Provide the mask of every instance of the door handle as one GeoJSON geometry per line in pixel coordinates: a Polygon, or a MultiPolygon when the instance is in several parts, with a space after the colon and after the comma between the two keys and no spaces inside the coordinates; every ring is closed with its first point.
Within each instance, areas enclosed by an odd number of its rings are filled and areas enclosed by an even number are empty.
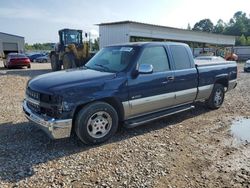
{"type": "Polygon", "coordinates": [[[168,76],[166,80],[167,81],[163,81],[162,84],[168,84],[170,82],[168,81],[173,81],[174,80],[174,76],[168,76]]]}
{"type": "Polygon", "coordinates": [[[167,80],[171,80],[170,81],[174,80],[174,76],[169,76],[168,75],[167,80]]]}

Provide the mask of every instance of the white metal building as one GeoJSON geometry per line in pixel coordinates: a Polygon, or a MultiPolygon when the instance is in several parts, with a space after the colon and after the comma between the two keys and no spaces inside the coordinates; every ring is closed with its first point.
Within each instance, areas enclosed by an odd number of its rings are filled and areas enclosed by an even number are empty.
{"type": "Polygon", "coordinates": [[[5,54],[12,52],[24,52],[24,37],[14,35],[0,32],[0,55],[4,53],[5,54]]]}
{"type": "Polygon", "coordinates": [[[101,23],[99,26],[100,48],[109,45],[129,42],[133,42],[140,41],[140,39],[156,41],[174,41],[189,42],[218,45],[231,46],[235,45],[235,36],[231,36],[218,34],[207,33],[175,28],[157,25],[148,24],[131,21],[120,21],[122,22],[101,23]]]}

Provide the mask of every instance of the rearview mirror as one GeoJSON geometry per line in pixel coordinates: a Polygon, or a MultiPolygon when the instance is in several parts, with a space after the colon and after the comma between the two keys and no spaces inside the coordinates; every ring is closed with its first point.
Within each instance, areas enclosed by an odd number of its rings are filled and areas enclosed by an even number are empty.
{"type": "Polygon", "coordinates": [[[141,74],[149,74],[153,73],[153,66],[150,64],[140,64],[138,69],[138,73],[141,74]]]}

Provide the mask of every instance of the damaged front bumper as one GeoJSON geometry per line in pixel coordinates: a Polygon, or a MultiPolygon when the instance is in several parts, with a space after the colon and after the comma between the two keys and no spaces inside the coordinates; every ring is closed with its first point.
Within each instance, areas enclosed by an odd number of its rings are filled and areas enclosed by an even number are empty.
{"type": "Polygon", "coordinates": [[[49,137],[53,139],[58,139],[70,137],[71,133],[72,125],[72,119],[62,119],[46,118],[41,115],[35,113],[31,111],[27,104],[27,102],[28,101],[24,100],[23,105],[23,110],[25,114],[26,118],[35,123],[36,126],[41,129],[48,134],[49,137]]]}

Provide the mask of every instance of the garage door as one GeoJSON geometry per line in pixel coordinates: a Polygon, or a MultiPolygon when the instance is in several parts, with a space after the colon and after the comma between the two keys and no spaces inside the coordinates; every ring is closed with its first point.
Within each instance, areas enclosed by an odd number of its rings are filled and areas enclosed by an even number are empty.
{"type": "Polygon", "coordinates": [[[5,43],[4,41],[3,46],[3,51],[18,51],[18,44],[16,43],[5,43]]]}

